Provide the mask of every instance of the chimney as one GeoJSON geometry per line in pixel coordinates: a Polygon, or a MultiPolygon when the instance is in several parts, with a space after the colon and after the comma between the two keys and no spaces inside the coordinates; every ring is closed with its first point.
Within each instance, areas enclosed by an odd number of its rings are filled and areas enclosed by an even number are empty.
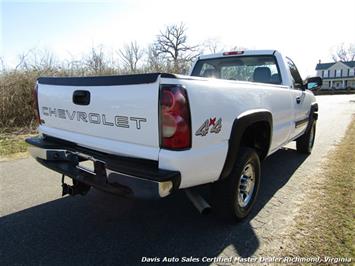
{"type": "Polygon", "coordinates": [[[321,59],[319,59],[319,64],[321,64],[321,59]]]}

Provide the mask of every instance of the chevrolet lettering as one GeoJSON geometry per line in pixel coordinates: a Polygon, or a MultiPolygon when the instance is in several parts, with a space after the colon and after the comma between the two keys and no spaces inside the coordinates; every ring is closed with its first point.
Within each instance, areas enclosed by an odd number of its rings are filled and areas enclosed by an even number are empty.
{"type": "Polygon", "coordinates": [[[58,108],[54,108],[43,106],[42,109],[42,114],[45,116],[63,119],[68,119],[74,121],[89,123],[96,124],[101,124],[107,126],[113,126],[125,128],[130,128],[130,122],[136,129],[140,130],[143,123],[147,122],[147,118],[137,117],[133,117],[118,115],[115,116],[110,119],[107,115],[103,114],[90,112],[90,113],[85,112],[81,111],[72,111],[65,109],[58,108]]]}

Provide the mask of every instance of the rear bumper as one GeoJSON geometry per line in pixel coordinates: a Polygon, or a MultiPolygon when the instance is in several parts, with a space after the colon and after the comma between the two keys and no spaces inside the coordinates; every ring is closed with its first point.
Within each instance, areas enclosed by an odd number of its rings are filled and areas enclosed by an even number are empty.
{"type": "Polygon", "coordinates": [[[125,196],[145,199],[152,198],[159,198],[167,196],[175,191],[179,188],[181,179],[180,172],[176,171],[164,170],[158,168],[158,162],[150,160],[125,157],[107,154],[91,150],[66,141],[45,136],[26,139],[26,142],[31,145],[29,149],[32,156],[41,164],[55,171],[81,182],[107,192],[125,196]],[[94,169],[89,170],[78,164],[86,160],[93,161],[94,169]]]}

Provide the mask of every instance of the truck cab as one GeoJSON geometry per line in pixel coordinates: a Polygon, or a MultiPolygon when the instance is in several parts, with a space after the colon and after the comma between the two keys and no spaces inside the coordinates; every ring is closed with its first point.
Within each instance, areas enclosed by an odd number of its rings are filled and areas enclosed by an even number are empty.
{"type": "MultiPolygon", "coordinates": [[[[297,138],[306,128],[311,104],[315,99],[312,93],[308,89],[307,81],[304,82],[294,62],[288,57],[284,56],[279,52],[275,50],[248,50],[244,51],[237,51],[227,52],[210,55],[200,56],[191,69],[190,75],[212,78],[243,81],[280,85],[278,87],[285,89],[283,93],[278,92],[274,99],[275,100],[273,113],[279,117],[273,120],[277,123],[278,130],[276,130],[269,154],[273,153],[281,146],[285,145],[291,139],[297,138]],[[290,125],[295,123],[298,123],[294,128],[290,125]]],[[[319,88],[320,79],[315,78],[317,82],[315,88],[319,88]]]]}

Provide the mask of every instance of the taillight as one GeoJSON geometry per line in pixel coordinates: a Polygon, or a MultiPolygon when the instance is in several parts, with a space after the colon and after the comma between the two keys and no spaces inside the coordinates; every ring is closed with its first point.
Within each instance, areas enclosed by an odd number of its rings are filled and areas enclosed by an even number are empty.
{"type": "Polygon", "coordinates": [[[160,105],[161,135],[161,148],[177,150],[187,149],[191,147],[191,132],[190,115],[189,104],[186,91],[182,86],[176,85],[162,85],[160,92],[160,105]]]}
{"type": "Polygon", "coordinates": [[[38,124],[41,124],[40,113],[39,114],[38,98],[38,85],[36,82],[36,84],[33,91],[33,107],[35,115],[36,120],[38,124]]]}

